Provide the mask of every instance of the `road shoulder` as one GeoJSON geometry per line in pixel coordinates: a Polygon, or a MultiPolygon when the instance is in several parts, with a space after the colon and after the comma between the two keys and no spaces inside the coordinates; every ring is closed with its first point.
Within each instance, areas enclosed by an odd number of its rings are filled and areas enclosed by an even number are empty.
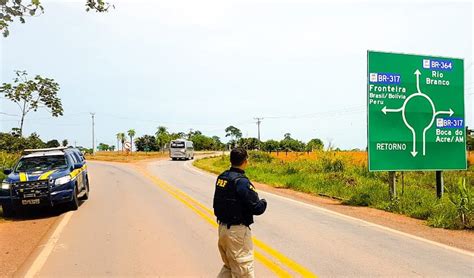
{"type": "MultiPolygon", "coordinates": [[[[452,247],[472,252],[474,252],[474,231],[470,230],[450,230],[430,227],[426,225],[426,221],[412,218],[402,215],[367,207],[362,207],[343,205],[340,201],[329,198],[322,197],[285,188],[278,188],[258,182],[253,182],[257,189],[263,191],[326,209],[331,211],[362,220],[382,226],[411,235],[439,243],[452,247]]],[[[198,168],[192,165],[192,163],[188,163],[187,166],[195,171],[212,176],[216,176],[214,174],[198,168]]]]}
{"type": "Polygon", "coordinates": [[[60,217],[61,216],[51,216],[51,217],[26,220],[8,220],[0,222],[0,239],[1,245],[0,252],[0,277],[12,277],[21,267],[47,235],[50,230],[54,227],[60,217]]]}

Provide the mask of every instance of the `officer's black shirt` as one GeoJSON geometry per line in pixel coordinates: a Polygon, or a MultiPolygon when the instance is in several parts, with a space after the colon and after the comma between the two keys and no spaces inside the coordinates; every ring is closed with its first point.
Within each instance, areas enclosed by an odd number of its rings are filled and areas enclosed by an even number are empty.
{"type": "Polygon", "coordinates": [[[244,225],[248,226],[253,223],[253,215],[259,215],[263,214],[266,208],[267,204],[265,200],[260,200],[254,186],[245,175],[244,171],[238,168],[231,167],[230,169],[224,172],[217,178],[216,187],[213,204],[215,214],[217,218],[218,222],[230,225],[244,224],[244,225]]]}

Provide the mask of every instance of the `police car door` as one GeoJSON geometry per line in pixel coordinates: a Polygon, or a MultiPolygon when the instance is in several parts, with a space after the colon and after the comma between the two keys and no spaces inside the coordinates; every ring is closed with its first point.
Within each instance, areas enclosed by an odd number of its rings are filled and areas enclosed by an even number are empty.
{"type": "MultiPolygon", "coordinates": [[[[78,192],[81,192],[85,187],[85,180],[84,171],[81,169],[76,169],[73,171],[79,171],[79,172],[76,177],[77,180],[78,192]]],[[[77,154],[73,153],[71,153],[70,156],[72,159],[74,164],[79,164],[84,165],[84,162],[82,161],[81,160],[77,154]]]]}

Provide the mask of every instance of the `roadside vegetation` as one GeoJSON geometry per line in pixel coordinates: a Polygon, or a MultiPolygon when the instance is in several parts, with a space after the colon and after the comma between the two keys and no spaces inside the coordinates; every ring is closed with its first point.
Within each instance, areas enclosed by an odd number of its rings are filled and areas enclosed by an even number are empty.
{"type": "MultiPolygon", "coordinates": [[[[365,152],[356,152],[320,151],[312,153],[290,154],[291,159],[283,152],[269,154],[264,152],[250,152],[250,165],[245,174],[255,181],[282,188],[288,188],[303,192],[336,198],[341,200],[344,205],[367,206],[391,212],[403,214],[414,218],[426,220],[429,226],[452,229],[474,229],[474,166],[470,165],[468,171],[450,171],[444,172],[445,187],[445,196],[440,200],[435,195],[435,172],[405,172],[403,177],[404,181],[403,187],[401,173],[397,173],[397,185],[398,197],[394,199],[390,198],[388,187],[388,174],[384,172],[369,172],[366,163],[360,158],[366,156],[365,152]]],[[[205,170],[218,174],[229,167],[229,156],[217,156],[196,161],[194,165],[205,170]]]]}
{"type": "Polygon", "coordinates": [[[0,151],[0,163],[2,170],[1,168],[0,175],[0,181],[4,181],[3,180],[5,177],[3,170],[4,169],[12,168],[18,159],[20,155],[18,154],[12,154],[0,151]]]}

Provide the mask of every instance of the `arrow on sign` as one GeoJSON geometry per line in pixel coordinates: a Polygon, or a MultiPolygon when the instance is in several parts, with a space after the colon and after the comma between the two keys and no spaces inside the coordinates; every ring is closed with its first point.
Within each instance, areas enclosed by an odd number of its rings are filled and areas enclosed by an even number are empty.
{"type": "Polygon", "coordinates": [[[396,109],[390,109],[385,106],[384,106],[381,111],[386,115],[387,112],[399,112],[403,110],[403,107],[396,109]]]}
{"type": "Polygon", "coordinates": [[[454,113],[455,112],[451,109],[448,110],[450,111],[439,111],[435,113],[435,117],[440,114],[449,114],[450,118],[454,113]]]}
{"type": "Polygon", "coordinates": [[[421,73],[418,69],[413,73],[416,75],[416,79],[417,89],[418,93],[421,94],[421,92],[419,84],[419,77],[421,74],[421,73]]]}
{"type": "Polygon", "coordinates": [[[413,138],[413,151],[411,153],[412,156],[415,157],[417,157],[415,156],[419,153],[416,150],[416,134],[414,129],[410,126],[409,127],[412,132],[413,138]]]}

